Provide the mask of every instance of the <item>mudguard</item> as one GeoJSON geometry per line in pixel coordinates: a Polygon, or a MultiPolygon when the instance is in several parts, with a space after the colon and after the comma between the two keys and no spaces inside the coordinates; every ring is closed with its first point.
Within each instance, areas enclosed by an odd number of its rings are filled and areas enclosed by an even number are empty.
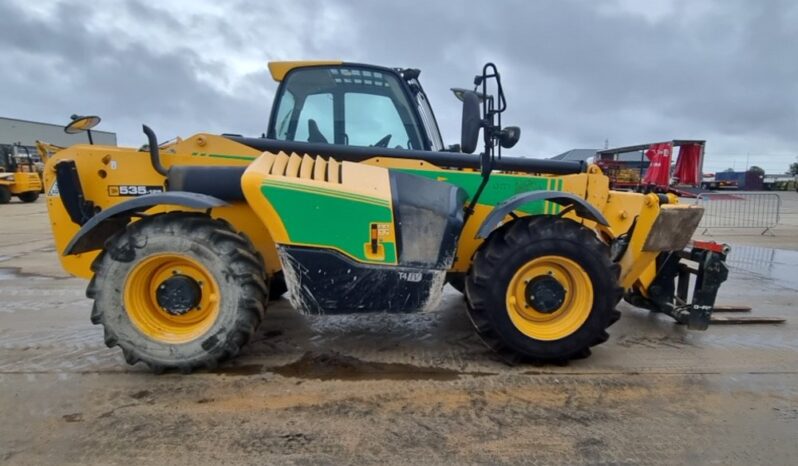
{"type": "Polygon", "coordinates": [[[594,221],[604,226],[608,225],[607,221],[600,211],[582,198],[570,193],[558,191],[535,191],[531,192],[521,193],[511,197],[496,205],[480,226],[476,236],[478,238],[486,238],[498,225],[506,216],[524,204],[535,201],[539,201],[543,200],[556,203],[565,207],[572,206],[574,210],[580,217],[594,221]]]}
{"type": "Polygon", "coordinates": [[[207,209],[226,206],[226,202],[215,197],[203,194],[177,191],[147,194],[115,205],[94,215],[86,222],[72,239],[63,251],[63,255],[77,254],[102,248],[105,240],[127,225],[133,215],[142,212],[159,205],[172,205],[195,209],[207,209]]]}

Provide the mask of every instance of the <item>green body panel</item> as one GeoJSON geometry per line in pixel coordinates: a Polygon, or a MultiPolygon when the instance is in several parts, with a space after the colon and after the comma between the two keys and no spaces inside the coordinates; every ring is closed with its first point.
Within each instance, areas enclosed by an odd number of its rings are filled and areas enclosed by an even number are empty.
{"type": "Polygon", "coordinates": [[[371,241],[371,224],[375,222],[380,223],[393,223],[392,209],[389,202],[382,199],[318,187],[272,180],[265,180],[260,190],[278,213],[293,244],[337,249],[362,262],[393,264],[397,262],[396,244],[392,242],[381,242],[386,254],[383,260],[376,260],[366,257],[365,246],[371,241]]]}
{"type": "MultiPolygon", "coordinates": [[[[397,264],[396,244],[392,242],[381,242],[385,250],[385,259],[377,260],[366,256],[365,245],[371,241],[371,223],[393,223],[392,207],[387,200],[334,189],[272,179],[264,180],[261,191],[275,209],[286,229],[292,244],[337,249],[361,262],[397,264]]],[[[493,174],[479,200],[479,204],[493,206],[519,193],[544,190],[561,190],[563,181],[556,178],[493,174]]],[[[470,198],[475,194],[482,180],[480,174],[475,172],[405,169],[391,169],[441,182],[447,182],[463,188],[470,198]]],[[[559,205],[545,201],[535,201],[523,205],[518,210],[528,215],[555,214],[562,210],[559,205]]]]}
{"type": "MultiPolygon", "coordinates": [[[[547,177],[522,176],[499,174],[492,174],[487,185],[479,198],[479,204],[493,206],[517,194],[531,191],[550,190],[562,190],[562,179],[547,177]]],[[[480,173],[476,172],[409,169],[392,169],[390,169],[456,185],[466,191],[470,200],[474,196],[482,180],[480,173]]],[[[530,215],[558,213],[561,209],[559,205],[545,201],[534,201],[521,206],[520,211],[530,215]]]]}

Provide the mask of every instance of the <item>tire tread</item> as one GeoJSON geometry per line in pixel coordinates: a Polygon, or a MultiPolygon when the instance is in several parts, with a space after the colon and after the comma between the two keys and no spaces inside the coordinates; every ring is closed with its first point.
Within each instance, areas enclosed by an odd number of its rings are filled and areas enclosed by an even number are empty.
{"type": "Polygon", "coordinates": [[[255,248],[249,240],[235,232],[229,223],[215,219],[203,214],[180,212],[173,212],[154,215],[129,225],[127,229],[106,241],[106,248],[97,257],[91,267],[94,274],[86,290],[87,297],[95,300],[91,314],[92,324],[103,326],[105,344],[110,347],[119,346],[127,363],[133,365],[142,361],[155,373],[161,373],[167,370],[176,370],[186,374],[200,368],[215,368],[220,363],[237,355],[241,349],[252,337],[262,320],[268,296],[268,289],[263,265],[255,248]],[[202,358],[186,362],[171,363],[151,358],[129,339],[119,338],[114,330],[114,323],[96,303],[102,293],[114,293],[118,285],[105,280],[105,271],[115,259],[107,251],[121,245],[146,243],[147,234],[165,232],[188,236],[225,256],[225,275],[243,290],[238,301],[238,310],[233,328],[228,330],[223,344],[204,354],[202,358]]]}
{"type": "Polygon", "coordinates": [[[572,359],[580,359],[590,355],[590,347],[606,342],[610,335],[605,330],[619,319],[620,313],[615,309],[616,299],[624,291],[618,285],[620,266],[611,262],[608,246],[600,241],[593,231],[571,220],[558,217],[540,215],[520,218],[493,231],[477,252],[466,278],[467,309],[471,321],[477,333],[484,343],[509,363],[531,362],[564,363],[572,359]],[[495,287],[499,286],[494,277],[517,252],[534,242],[543,250],[554,248],[566,243],[575,251],[581,250],[598,258],[601,268],[608,271],[614,285],[594,291],[603,294],[594,299],[594,306],[591,312],[599,312],[596,328],[590,327],[589,336],[581,346],[567,346],[570,336],[544,346],[531,338],[529,349],[515,347],[508,343],[508,339],[494,319],[494,313],[507,312],[503,302],[497,305],[497,294],[503,296],[505,292],[497,293],[495,287]]]}

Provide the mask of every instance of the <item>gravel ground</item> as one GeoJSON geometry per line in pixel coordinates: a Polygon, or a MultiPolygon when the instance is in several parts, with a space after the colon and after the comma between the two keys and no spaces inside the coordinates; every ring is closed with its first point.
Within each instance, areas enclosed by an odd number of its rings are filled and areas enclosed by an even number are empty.
{"type": "Polygon", "coordinates": [[[605,463],[792,464],[798,451],[798,314],[798,194],[784,193],[782,224],[768,237],[756,231],[712,230],[709,238],[733,244],[732,276],[721,292],[719,303],[752,305],[755,314],[788,317],[783,325],[715,326],[704,332],[690,332],[665,318],[621,304],[624,316],[611,330],[612,337],[589,358],[563,366],[508,366],[495,360],[472,333],[461,296],[450,288],[438,310],[423,314],[309,317],[295,313],[284,299],[272,304],[258,335],[240,357],[213,373],[150,375],[141,366],[127,367],[118,350],[104,347],[101,330],[89,323],[90,302],[82,295],[86,282],[63,275],[52,247],[44,199],[30,206],[17,203],[2,206],[0,249],[0,464],[163,464],[474,463],[582,464],[605,463]]]}

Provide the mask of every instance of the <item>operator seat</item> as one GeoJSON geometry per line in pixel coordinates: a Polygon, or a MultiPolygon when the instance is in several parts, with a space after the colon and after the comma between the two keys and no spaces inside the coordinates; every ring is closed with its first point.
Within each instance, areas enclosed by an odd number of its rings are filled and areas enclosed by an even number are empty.
{"type": "Polygon", "coordinates": [[[325,136],[321,132],[316,121],[312,119],[308,119],[308,135],[309,133],[308,142],[311,143],[322,143],[327,144],[329,143],[325,136]]]}

